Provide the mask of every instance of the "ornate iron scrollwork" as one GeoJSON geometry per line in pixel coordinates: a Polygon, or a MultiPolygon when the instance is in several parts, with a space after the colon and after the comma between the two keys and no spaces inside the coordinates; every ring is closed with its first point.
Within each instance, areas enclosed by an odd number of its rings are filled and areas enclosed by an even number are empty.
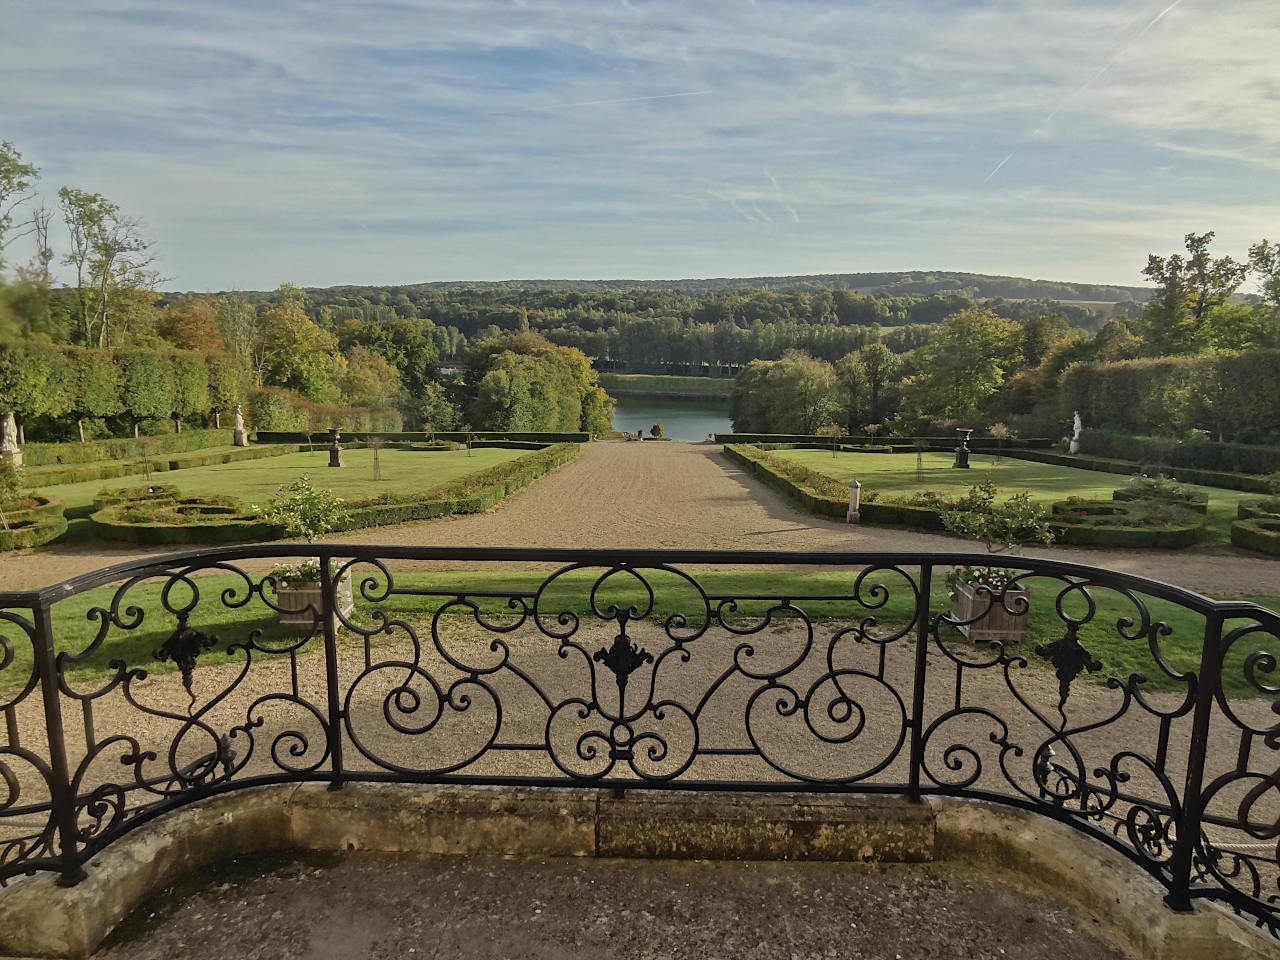
{"type": "Polygon", "coordinates": [[[1037,645],[1034,652],[1050,661],[1055,668],[1055,674],[1059,681],[1059,709],[1063,707],[1068,699],[1072,682],[1085,670],[1091,673],[1102,669],[1103,664],[1079,643],[1076,622],[1069,622],[1065,634],[1060,638],[1050,643],[1037,645]]]}
{"type": "Polygon", "coordinates": [[[181,617],[175,630],[152,654],[157,661],[171,661],[179,668],[183,685],[190,698],[189,709],[194,706],[196,698],[192,689],[193,675],[199,654],[205,650],[211,649],[217,642],[216,635],[207,635],[190,626],[185,616],[181,617]]]}

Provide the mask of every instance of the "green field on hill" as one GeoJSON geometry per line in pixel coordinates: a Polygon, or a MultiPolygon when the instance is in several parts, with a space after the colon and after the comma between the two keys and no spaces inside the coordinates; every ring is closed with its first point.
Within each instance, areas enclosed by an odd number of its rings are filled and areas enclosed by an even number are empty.
{"type": "MultiPolygon", "coordinates": [[[[1126,476],[1002,457],[999,463],[989,455],[970,455],[970,470],[955,469],[953,453],[931,452],[923,453],[924,479],[916,480],[916,454],[838,453],[834,458],[828,450],[773,450],[773,456],[790,460],[846,483],[856,479],[862,484],[862,497],[873,491],[888,499],[899,499],[928,490],[960,496],[972,485],[989,478],[996,484],[1001,498],[1026,490],[1033,500],[1047,504],[1074,496],[1090,499],[1111,500],[1112,491],[1126,486],[1126,476]]],[[[1258,499],[1259,495],[1213,487],[1187,485],[1209,496],[1206,529],[1211,541],[1228,541],[1231,522],[1237,518],[1237,503],[1243,499],[1258,499]]]]}

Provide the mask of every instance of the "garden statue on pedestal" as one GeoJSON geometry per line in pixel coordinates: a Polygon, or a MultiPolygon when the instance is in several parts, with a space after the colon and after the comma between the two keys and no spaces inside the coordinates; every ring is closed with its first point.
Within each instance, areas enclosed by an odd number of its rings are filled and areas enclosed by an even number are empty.
{"type": "Polygon", "coordinates": [[[342,449],[339,443],[340,437],[340,431],[338,427],[331,427],[329,430],[329,467],[340,467],[344,466],[342,456],[342,449]]]}
{"type": "Polygon", "coordinates": [[[973,428],[957,428],[957,431],[960,435],[960,443],[956,450],[956,456],[953,464],[953,468],[970,468],[969,459],[970,450],[967,445],[967,441],[973,432],[973,428]]]}
{"type": "Polygon", "coordinates": [[[234,410],[233,445],[240,447],[248,447],[248,439],[241,406],[237,404],[234,410]]]}
{"type": "Polygon", "coordinates": [[[15,417],[13,411],[6,411],[0,419],[0,458],[6,465],[19,468],[22,464],[22,454],[18,442],[18,434],[15,417]]]}
{"type": "Polygon", "coordinates": [[[1081,417],[1078,411],[1074,411],[1073,416],[1073,434],[1070,441],[1069,450],[1070,454],[1077,454],[1080,450],[1080,438],[1082,430],[1082,422],[1081,417]]]}

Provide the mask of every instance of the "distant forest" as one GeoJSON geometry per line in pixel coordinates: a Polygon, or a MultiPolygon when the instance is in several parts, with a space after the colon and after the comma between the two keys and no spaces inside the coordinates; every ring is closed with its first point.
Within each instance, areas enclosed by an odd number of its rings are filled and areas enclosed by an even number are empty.
{"type": "MultiPolygon", "coordinates": [[[[682,281],[519,281],[312,288],[305,291],[308,314],[323,328],[336,331],[353,323],[427,322],[435,328],[442,360],[465,356],[467,343],[515,333],[538,332],[556,345],[578,348],[605,371],[731,375],[752,359],[776,359],[795,349],[830,362],[873,343],[883,343],[892,353],[904,354],[927,343],[932,329],[950,314],[979,305],[1018,322],[1051,309],[1075,327],[1096,332],[1112,313],[1137,314],[1145,289],[980,276],[975,274],[911,272],[682,281]]],[[[274,294],[249,292],[238,294],[261,310],[274,294]]],[[[162,295],[161,305],[181,304],[189,295],[162,295]]]]}

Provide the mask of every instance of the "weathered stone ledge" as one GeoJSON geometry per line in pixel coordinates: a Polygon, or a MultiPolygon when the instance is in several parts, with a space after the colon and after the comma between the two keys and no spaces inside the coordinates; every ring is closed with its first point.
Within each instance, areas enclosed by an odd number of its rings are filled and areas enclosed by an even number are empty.
{"type": "Polygon", "coordinates": [[[58,887],[50,874],[24,879],[0,893],[0,953],[30,957],[86,958],[133,909],[181,878],[240,854],[290,850],[365,851],[444,855],[922,862],[937,860],[961,861],[1049,889],[1072,907],[1097,920],[1111,938],[1137,958],[1260,960],[1280,953],[1274,940],[1214,905],[1201,904],[1191,913],[1175,913],[1163,904],[1163,888],[1117,852],[1070,827],[1029,812],[978,801],[931,798],[920,804],[892,795],[832,795],[615,791],[578,788],[431,787],[358,783],[331,792],[322,784],[270,786],[223,794],[163,816],[117,841],[87,865],[88,878],[73,888],[58,887]]]}

